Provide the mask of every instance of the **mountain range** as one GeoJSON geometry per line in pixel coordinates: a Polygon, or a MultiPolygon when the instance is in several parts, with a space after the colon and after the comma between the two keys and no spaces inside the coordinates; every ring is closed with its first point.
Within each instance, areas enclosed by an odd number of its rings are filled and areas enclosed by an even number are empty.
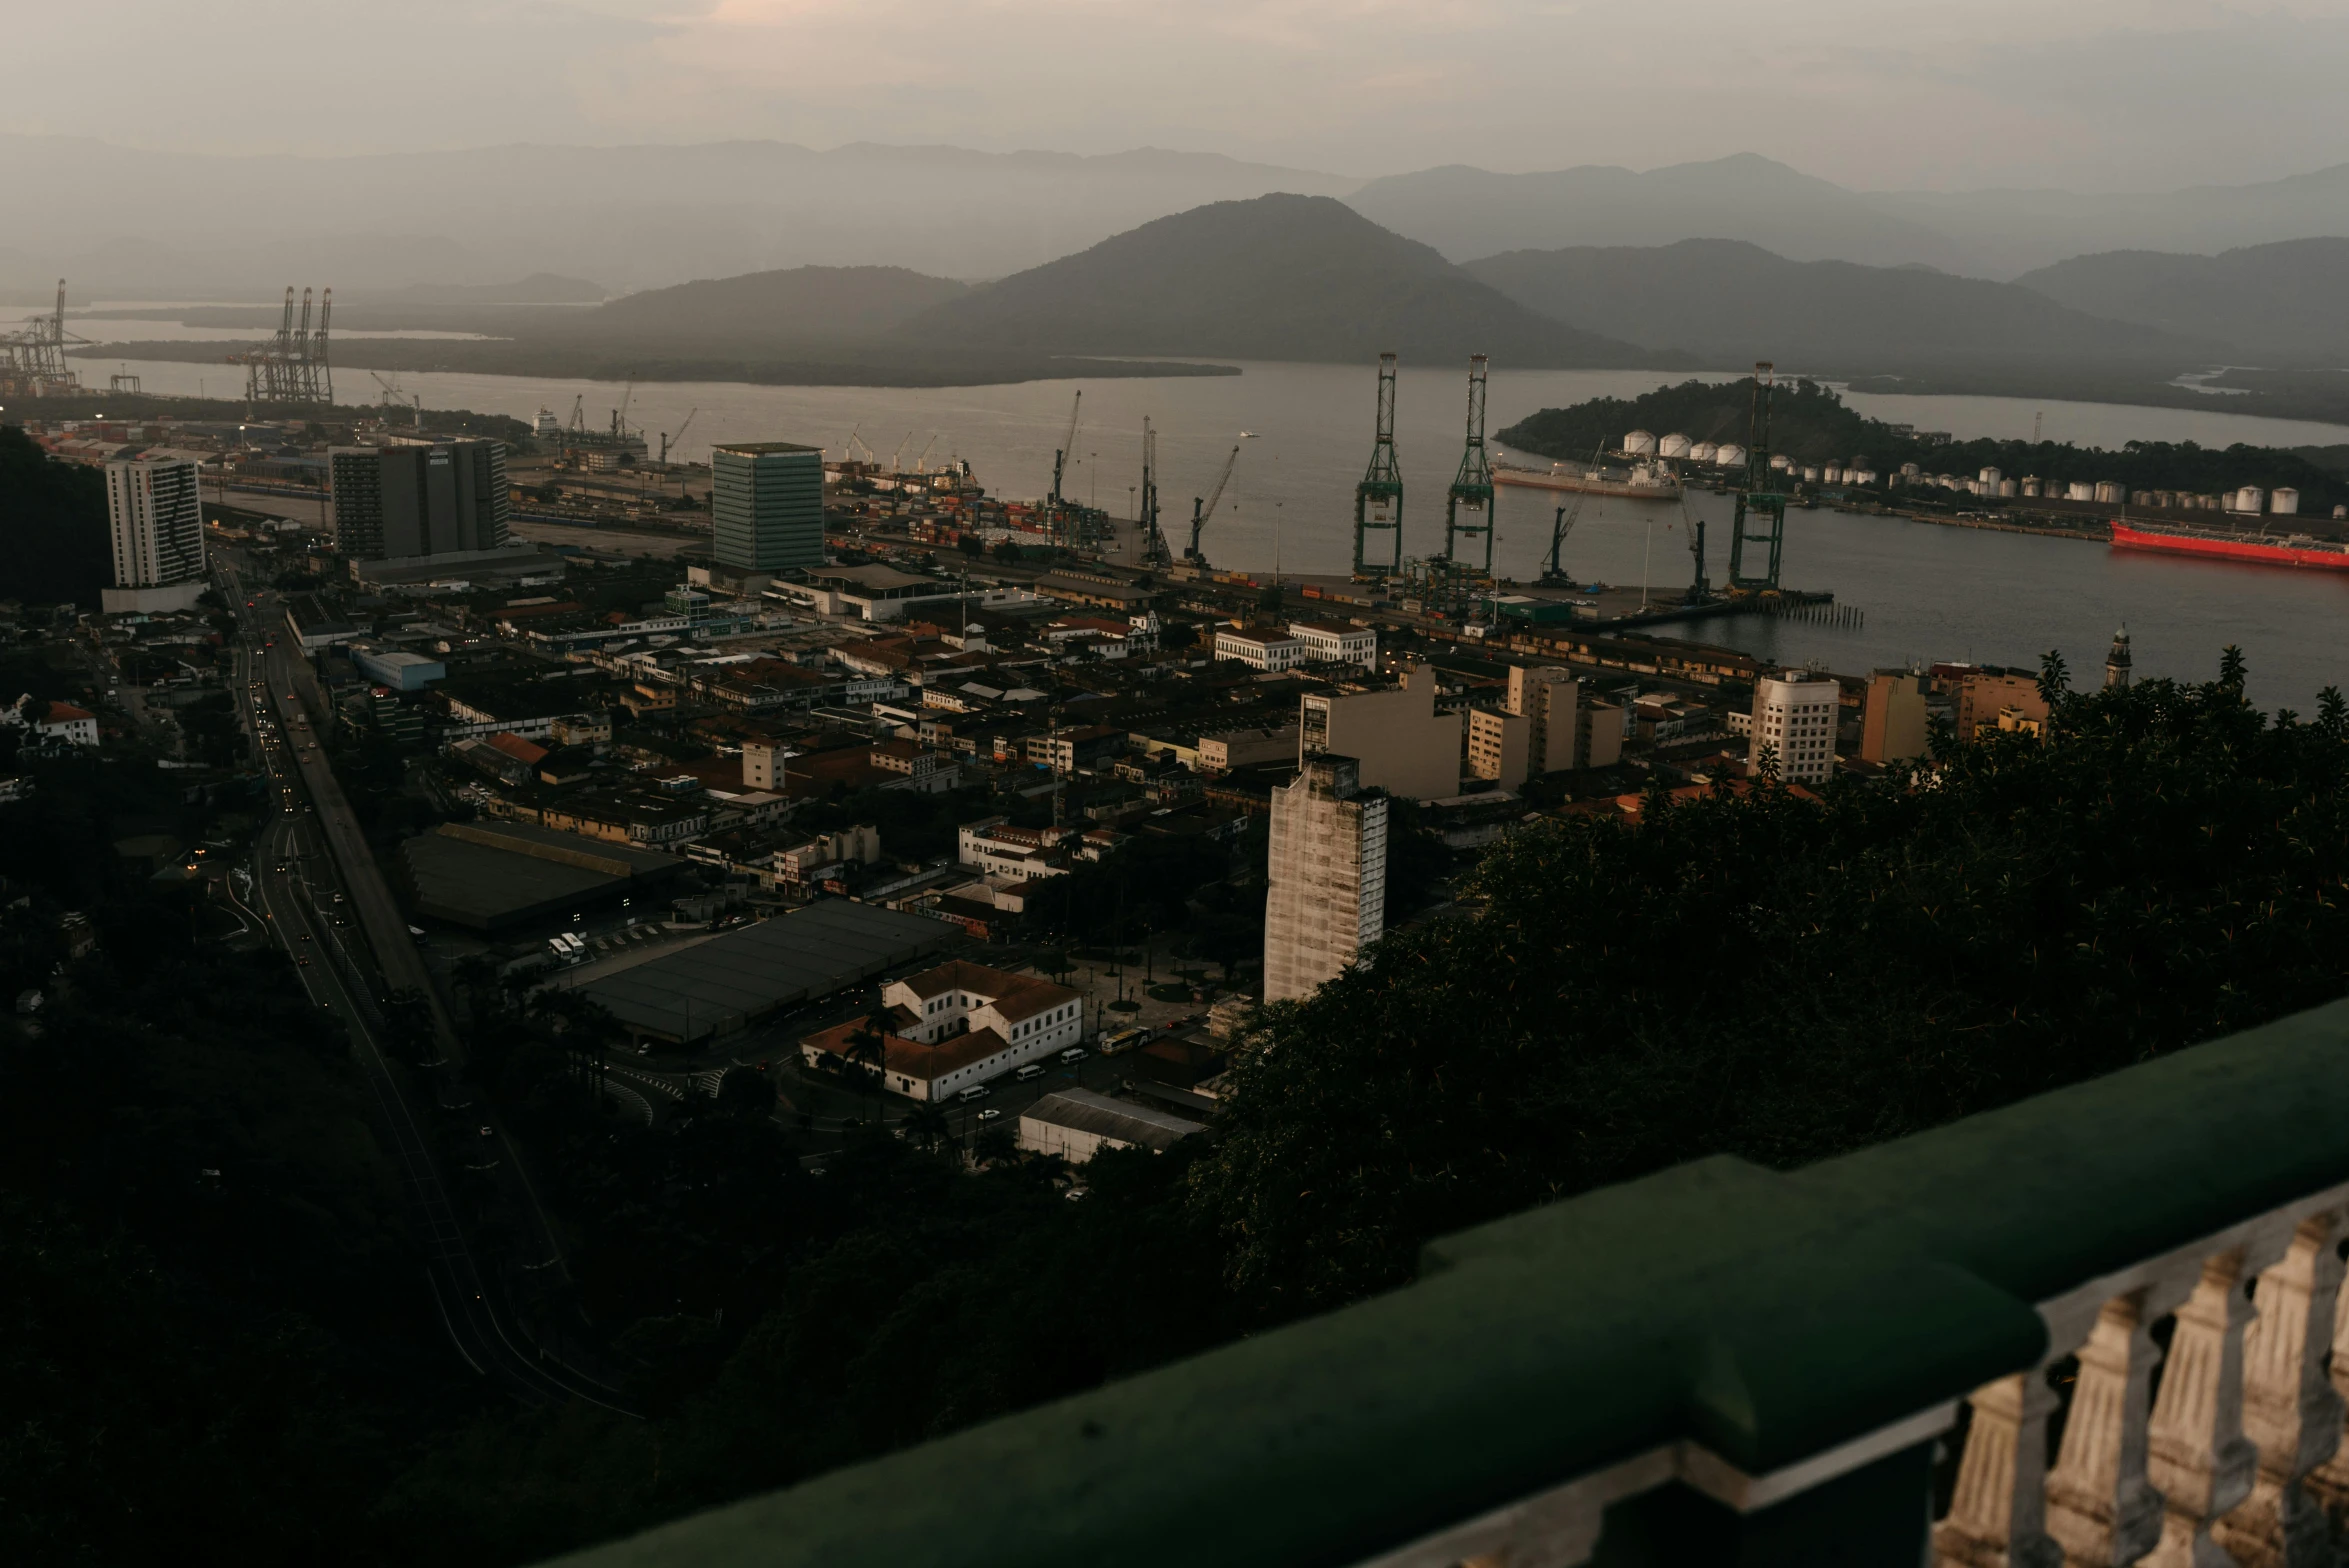
{"type": "Polygon", "coordinates": [[[1058,353],[1365,361],[1391,350],[1415,358],[1442,359],[1498,347],[1516,365],[1590,367],[1681,364],[1680,358],[1575,327],[1520,304],[1443,259],[1436,251],[1386,231],[1334,198],[1271,194],[1244,202],[1217,203],[1147,224],[1082,251],[941,304],[903,324],[905,336],[972,347],[1024,347],[1058,353]]]}
{"type": "Polygon", "coordinates": [[[2170,331],[2211,335],[2250,355],[2285,362],[2319,361],[2335,367],[2349,360],[2349,238],[2313,238],[2232,249],[2210,256],[2131,250],[2085,255],[2025,274],[2016,282],[2049,298],[2100,315],[2170,331]]]}
{"type": "Polygon", "coordinates": [[[1687,239],[1742,239],[1791,260],[1924,265],[2002,280],[2087,254],[2126,249],[2205,254],[2286,240],[2349,235],[2349,164],[2267,182],[2124,195],[2051,191],[1867,192],[1848,189],[1752,153],[1640,171],[1589,165],[1507,174],[1458,164],[1371,179],[1151,148],[1098,156],[859,144],[823,150],[773,141],[618,147],[509,146],[363,157],[221,156],[115,146],[92,138],[0,136],[0,206],[19,218],[0,238],[0,298],[38,304],[62,273],[80,298],[267,300],[289,281],[338,287],[338,300],[420,284],[485,285],[539,271],[595,278],[618,292],[805,266],[888,265],[970,282],[1003,277],[1077,252],[1161,216],[1276,192],[1341,197],[1379,225],[1461,262],[1513,250],[1664,245],[1687,239]]]}
{"type": "Polygon", "coordinates": [[[2221,345],[2175,322],[2157,326],[2103,318],[2024,286],[1954,276],[1923,266],[1872,267],[1836,260],[1795,261],[1742,241],[1703,238],[1654,247],[1594,247],[1513,251],[1466,263],[1462,270],[1543,316],[1681,352],[1708,366],[1733,366],[1771,358],[1817,372],[1849,372],[1958,363],[2092,360],[2106,364],[2147,363],[2172,367],[2224,353],[2221,345]]]}

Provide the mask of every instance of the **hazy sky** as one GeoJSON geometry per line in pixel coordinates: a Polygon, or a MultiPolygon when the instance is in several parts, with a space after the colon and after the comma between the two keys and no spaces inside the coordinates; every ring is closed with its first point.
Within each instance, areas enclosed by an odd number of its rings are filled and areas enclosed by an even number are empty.
{"type": "Polygon", "coordinates": [[[212,151],[381,151],[519,141],[606,143],[772,137],[822,147],[858,140],[1100,152],[1153,144],[1369,176],[1454,161],[1514,171],[1602,161],[1642,168],[1751,149],[1865,189],[2007,184],[2126,190],[2269,178],[2349,160],[2349,0],[1786,0],[1763,6],[1744,0],[1106,0],[399,0],[83,0],[69,7],[12,0],[0,13],[13,59],[0,129],[212,151]]]}

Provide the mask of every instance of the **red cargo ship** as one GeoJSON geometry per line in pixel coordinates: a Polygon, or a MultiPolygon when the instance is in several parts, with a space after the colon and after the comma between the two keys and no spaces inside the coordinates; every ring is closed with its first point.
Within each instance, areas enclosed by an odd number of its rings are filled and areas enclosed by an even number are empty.
{"type": "Polygon", "coordinates": [[[2349,572],[2349,544],[2321,541],[2302,535],[2278,538],[2238,534],[2179,525],[2133,524],[2115,520],[2110,524],[2113,547],[2190,555],[2245,562],[2349,572]]]}

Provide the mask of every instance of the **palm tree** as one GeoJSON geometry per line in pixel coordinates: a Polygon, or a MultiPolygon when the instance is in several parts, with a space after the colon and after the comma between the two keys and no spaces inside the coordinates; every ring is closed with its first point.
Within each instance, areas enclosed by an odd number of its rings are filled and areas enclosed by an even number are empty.
{"type": "Polygon", "coordinates": [[[886,1046],[891,1020],[885,1011],[877,1009],[865,1018],[862,1026],[847,1037],[847,1058],[851,1065],[861,1069],[862,1088],[869,1094],[881,1087],[886,1067],[886,1046]]]}
{"type": "Polygon", "coordinates": [[[934,1149],[952,1138],[951,1120],[944,1107],[934,1102],[925,1100],[916,1103],[908,1112],[903,1123],[906,1138],[922,1149],[934,1149]]]}

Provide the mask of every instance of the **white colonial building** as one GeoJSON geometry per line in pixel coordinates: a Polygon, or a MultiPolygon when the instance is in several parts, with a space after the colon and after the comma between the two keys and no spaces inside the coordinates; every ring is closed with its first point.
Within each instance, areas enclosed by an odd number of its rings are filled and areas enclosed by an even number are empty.
{"type": "Polygon", "coordinates": [[[1348,622],[1323,620],[1317,621],[1291,622],[1288,627],[1290,637],[1304,645],[1309,659],[1318,662],[1343,662],[1374,671],[1378,668],[1377,637],[1375,630],[1348,622]]]}
{"type": "Polygon", "coordinates": [[[802,1039],[802,1054],[810,1066],[839,1064],[879,1066],[885,1088],[918,1101],[943,1101],[1029,1061],[1050,1056],[1081,1042],[1084,1024],[1081,994],[1032,974],[1015,974],[959,960],[886,985],[881,995],[882,1016],[841,1024],[802,1039]],[[874,1032],[881,1034],[878,1048],[854,1037],[874,1032]]]}
{"type": "Polygon", "coordinates": [[[1306,643],[1294,637],[1223,629],[1216,634],[1215,655],[1218,659],[1235,659],[1259,671],[1278,672],[1293,668],[1313,657],[1306,643]]]}

